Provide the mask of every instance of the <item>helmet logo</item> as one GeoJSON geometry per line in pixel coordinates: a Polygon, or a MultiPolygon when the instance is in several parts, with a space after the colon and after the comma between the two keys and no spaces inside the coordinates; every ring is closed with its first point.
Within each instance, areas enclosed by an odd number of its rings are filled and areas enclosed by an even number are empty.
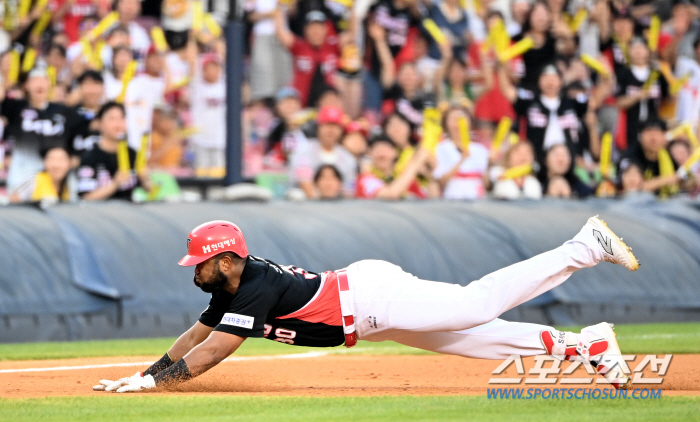
{"type": "Polygon", "coordinates": [[[235,238],[231,238],[226,240],[219,242],[212,243],[208,245],[203,245],[202,247],[203,253],[210,253],[213,251],[217,251],[220,249],[223,251],[225,247],[229,247],[235,245],[235,238]]]}
{"type": "Polygon", "coordinates": [[[189,236],[187,239],[187,249],[189,253],[189,249],[190,243],[192,239],[189,236]]]}

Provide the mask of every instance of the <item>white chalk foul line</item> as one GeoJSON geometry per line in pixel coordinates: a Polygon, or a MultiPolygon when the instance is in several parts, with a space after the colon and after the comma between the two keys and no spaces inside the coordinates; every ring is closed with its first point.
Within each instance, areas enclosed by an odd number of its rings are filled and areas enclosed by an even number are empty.
{"type": "MultiPolygon", "coordinates": [[[[132,362],[128,363],[120,363],[74,366],[66,366],[42,368],[33,368],[11,369],[0,370],[0,374],[5,373],[38,372],[56,371],[75,370],[88,369],[137,366],[144,366],[153,364],[155,362],[132,362]]],[[[295,354],[260,356],[243,356],[226,358],[223,362],[253,361],[260,360],[293,359],[299,359],[319,357],[327,355],[330,353],[323,351],[311,352],[295,354]]]]}

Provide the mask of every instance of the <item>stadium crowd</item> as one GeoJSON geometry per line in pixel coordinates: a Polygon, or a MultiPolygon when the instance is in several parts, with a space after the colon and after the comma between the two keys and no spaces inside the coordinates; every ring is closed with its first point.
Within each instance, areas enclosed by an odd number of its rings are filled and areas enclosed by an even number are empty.
{"type": "MultiPolygon", "coordinates": [[[[700,91],[700,9],[694,0],[246,0],[243,6],[246,25],[242,122],[244,178],[267,187],[317,199],[355,198],[538,199],[543,197],[582,198],[589,196],[618,197],[641,193],[665,198],[698,194],[700,91]]],[[[228,16],[228,1],[164,0],[152,17],[140,13],[150,0],[21,0],[2,2],[3,28],[0,32],[1,114],[3,130],[0,162],[6,197],[13,202],[132,199],[140,187],[143,199],[160,199],[173,177],[218,178],[224,174],[226,134],[225,46],[221,29],[228,16]]]]}

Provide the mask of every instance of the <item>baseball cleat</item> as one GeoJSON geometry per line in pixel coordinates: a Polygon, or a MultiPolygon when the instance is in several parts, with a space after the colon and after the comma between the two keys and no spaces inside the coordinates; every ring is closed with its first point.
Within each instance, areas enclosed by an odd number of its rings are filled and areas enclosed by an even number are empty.
{"type": "Polygon", "coordinates": [[[603,322],[596,325],[583,328],[578,337],[579,339],[576,349],[576,353],[580,356],[589,361],[599,374],[603,376],[611,385],[617,389],[631,389],[632,380],[629,376],[630,372],[627,364],[622,357],[620,349],[616,339],[616,335],[613,330],[614,324],[603,322]]]}
{"type": "Polygon", "coordinates": [[[597,216],[589,218],[586,224],[589,227],[594,238],[598,243],[602,252],[602,259],[608,262],[621,265],[631,271],[636,271],[639,267],[639,262],[632,252],[632,248],[626,245],[607,225],[607,224],[597,216]]]}

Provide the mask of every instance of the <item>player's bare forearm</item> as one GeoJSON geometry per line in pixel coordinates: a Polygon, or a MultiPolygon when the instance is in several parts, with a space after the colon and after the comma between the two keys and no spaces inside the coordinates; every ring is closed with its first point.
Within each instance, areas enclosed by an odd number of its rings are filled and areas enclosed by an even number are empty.
{"type": "Polygon", "coordinates": [[[183,357],[198,345],[205,341],[212,331],[214,327],[209,327],[197,321],[194,325],[179,337],[168,351],[169,355],[175,362],[183,357]]]}

